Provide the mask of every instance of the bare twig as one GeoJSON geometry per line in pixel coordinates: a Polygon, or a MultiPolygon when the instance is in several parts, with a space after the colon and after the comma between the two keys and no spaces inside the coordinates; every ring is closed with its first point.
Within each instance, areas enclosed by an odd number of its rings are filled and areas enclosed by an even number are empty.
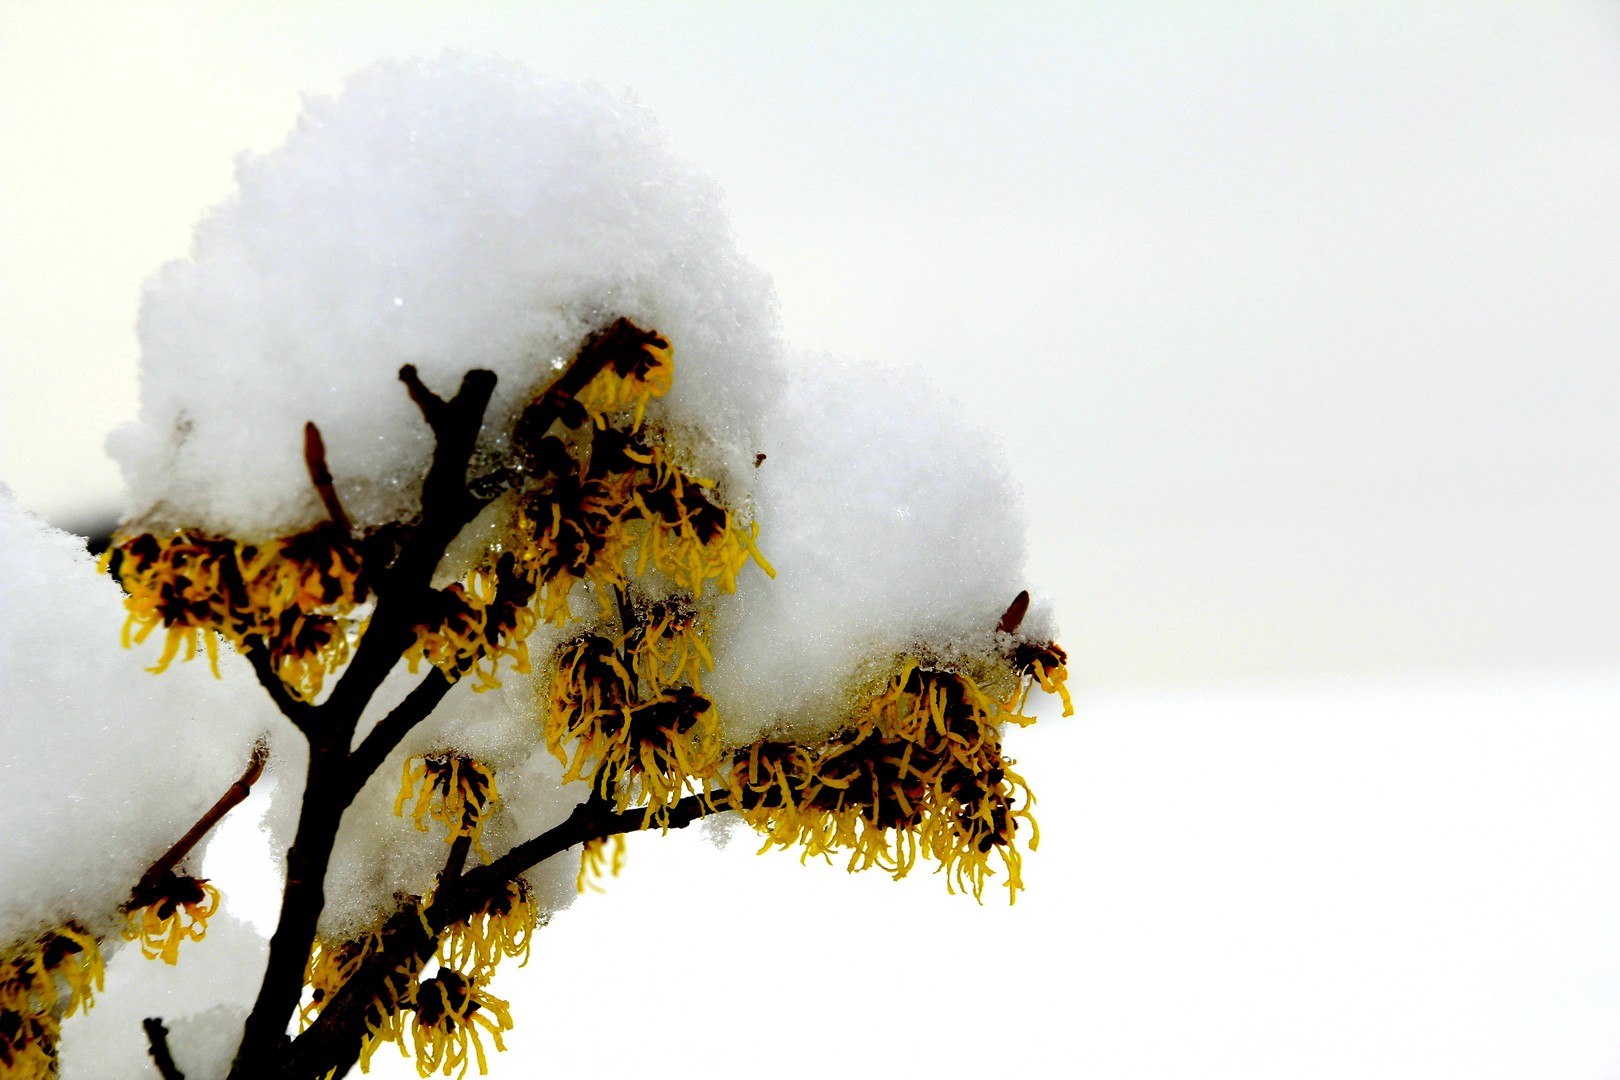
{"type": "Polygon", "coordinates": [[[144,888],[172,870],[229,811],[246,799],[253,785],[261,775],[268,756],[268,745],[262,737],[254,745],[248,766],[240,778],[233,783],[208,811],[145,872],[135,890],[138,895],[144,888]]]}
{"type": "Polygon", "coordinates": [[[418,685],[382,720],[367,734],[361,744],[349,756],[349,774],[351,787],[357,792],[410,730],[432,713],[457,681],[434,666],[418,685]]]}
{"type": "MultiPolygon", "coordinates": [[[[578,806],[570,818],[547,832],[516,846],[495,861],[466,872],[453,890],[436,897],[428,912],[428,921],[437,929],[465,920],[489,902],[509,882],[536,865],[576,845],[585,842],[644,830],[647,822],[646,811],[638,807],[616,812],[608,808],[607,800],[594,798],[578,806]]],[[[706,816],[729,809],[724,799],[710,793],[686,796],[669,808],[663,829],[680,829],[706,816]]]]}
{"type": "Polygon", "coordinates": [[[146,1018],[142,1024],[148,1040],[149,1052],[154,1064],[163,1080],[185,1080],[184,1075],[175,1064],[167,1042],[168,1032],[160,1018],[146,1018]]]}
{"type": "Polygon", "coordinates": [[[378,603],[351,661],[321,711],[334,722],[329,737],[346,751],[361,712],[411,641],[431,591],[431,578],[447,547],[488,501],[474,496],[467,489],[467,470],[497,377],[490,371],[477,369],[467,372],[455,397],[442,400],[422,383],[413,365],[405,365],[399,375],[431,427],[437,443],[422,489],[420,518],[392,564],[371,576],[378,603]]]}
{"type": "Polygon", "coordinates": [[[317,493],[333,524],[345,534],[352,535],[352,525],[335,491],[334,480],[326,461],[324,442],[317,426],[312,421],[305,424],[305,443],[304,452],[306,467],[317,493]]]}

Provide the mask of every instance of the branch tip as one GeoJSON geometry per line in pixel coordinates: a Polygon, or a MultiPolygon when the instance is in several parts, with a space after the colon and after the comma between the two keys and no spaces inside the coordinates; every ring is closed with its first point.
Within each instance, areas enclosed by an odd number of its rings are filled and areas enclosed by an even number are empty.
{"type": "Polygon", "coordinates": [[[997,632],[1012,633],[1017,631],[1027,613],[1030,603],[1030,596],[1027,590],[1023,590],[1014,599],[1000,619],[997,628],[997,632]]]}
{"type": "Polygon", "coordinates": [[[253,785],[261,776],[268,757],[268,742],[262,737],[255,742],[247,769],[225,792],[208,811],[145,872],[134,890],[137,894],[172,870],[229,811],[246,799],[253,785]]]}
{"type": "Polygon", "coordinates": [[[147,1037],[150,1055],[161,1077],[165,1080],[185,1080],[184,1074],[178,1068],[171,1054],[168,1044],[168,1031],[159,1018],[146,1018],[141,1023],[147,1037]]]}
{"type": "Polygon", "coordinates": [[[305,424],[304,456],[307,470],[319,497],[333,524],[344,533],[352,536],[352,525],[335,491],[334,480],[327,463],[324,441],[316,424],[311,420],[305,424]]]}

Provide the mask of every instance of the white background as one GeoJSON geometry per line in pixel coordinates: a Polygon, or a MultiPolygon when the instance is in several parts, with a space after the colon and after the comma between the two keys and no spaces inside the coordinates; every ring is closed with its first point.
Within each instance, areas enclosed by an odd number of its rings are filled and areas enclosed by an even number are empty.
{"type": "Polygon", "coordinates": [[[1019,1070],[1029,1075],[1620,1077],[1620,571],[1620,9],[1600,4],[1040,5],[99,4],[0,2],[0,478],[59,524],[89,524],[116,506],[118,482],[99,442],[136,408],[134,320],[142,278],[185,251],[192,222],[229,191],[233,154],[276,146],[307,91],[329,92],[371,59],[465,48],[632,90],[729,192],[740,246],[776,278],[790,341],[880,363],[920,365],[1000,429],[1030,502],[1031,580],[1056,596],[1079,690],[1078,716],[1014,735],[1010,744],[1040,797],[1045,844],[1027,863],[1030,894],[1010,911],[945,896],[941,881],[860,879],[678,837],[637,843],[625,878],[556,919],[528,970],[504,983],[520,1022],[508,1060],[586,1068],[593,1054],[670,1074],[1019,1070]]]}

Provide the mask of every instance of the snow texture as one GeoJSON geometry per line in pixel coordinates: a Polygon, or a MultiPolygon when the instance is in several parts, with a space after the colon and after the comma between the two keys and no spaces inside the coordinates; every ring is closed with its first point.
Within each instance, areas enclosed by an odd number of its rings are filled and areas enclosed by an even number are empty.
{"type": "Polygon", "coordinates": [[[763,733],[822,734],[846,717],[851,692],[865,677],[885,675],[898,655],[919,655],[947,661],[989,653],[1000,616],[1026,583],[1022,579],[1024,531],[1016,490],[996,453],[994,435],[963,418],[962,410],[931,390],[918,373],[902,374],[805,359],[797,365],[798,376],[765,425],[768,434],[756,492],[762,547],[778,572],[774,581],[752,573],[742,575],[737,594],[716,601],[715,670],[703,683],[720,710],[729,743],[745,743],[763,733]]]}
{"type": "Polygon", "coordinates": [[[0,746],[0,789],[7,793],[0,814],[0,955],[12,945],[71,920],[102,936],[122,925],[118,909],[140,876],[221,796],[248,764],[253,742],[261,733],[292,730],[261,691],[246,662],[232,654],[220,656],[221,680],[214,679],[205,661],[174,665],[161,676],[146,671],[155,649],[121,649],[118,630],[125,618],[120,591],[85,552],[82,540],[50,527],[18,506],[8,490],[0,484],[0,746]]]}
{"type": "Polygon", "coordinates": [[[238,162],[236,195],[199,223],[189,258],[168,265],[147,284],[140,322],[142,417],[109,441],[130,486],[129,518],[147,525],[195,527],[245,539],[291,534],[322,516],[302,460],[302,426],[312,420],[322,429],[340,497],[359,527],[410,517],[433,445],[429,431],[396,377],[401,365],[415,363],[428,386],[448,396],[469,368],[486,367],[499,375],[486,450],[499,453],[504,422],[552,377],[585,335],[622,315],[661,331],[677,346],[678,387],[652,411],[665,425],[704,433],[688,440],[699,469],[728,477],[745,495],[759,417],[774,393],[779,369],[775,297],[767,279],[737,254],[714,182],[673,155],[645,109],[591,87],[545,80],[509,64],[451,57],[379,64],[354,77],[336,99],[311,98],[284,148],[238,162]]]}
{"type": "Polygon", "coordinates": [[[173,966],[144,958],[137,947],[124,948],[108,965],[105,990],[97,995],[95,1007],[64,1021],[61,1056],[62,1080],[120,1080],[158,1076],[141,1023],[147,1017],[160,1017],[169,1031],[169,1044],[177,1065],[189,1080],[216,1080],[227,1073],[266,964],[267,942],[254,928],[221,910],[210,921],[205,939],[186,943],[180,964],[173,966]]]}
{"type": "Polygon", "coordinates": [[[169,265],[149,284],[141,320],[143,418],[112,440],[131,486],[133,522],[207,529],[250,539],[296,531],[323,516],[302,462],[302,423],[319,423],[344,505],[360,527],[411,516],[433,440],[396,376],[410,362],[440,394],[451,394],[469,367],[490,367],[500,379],[482,445],[498,456],[515,410],[545,384],[586,334],[621,314],[664,333],[676,348],[675,389],[649,412],[683,463],[715,480],[732,508],[761,523],[761,545],[781,574],[774,583],[747,567],[738,596],[713,602],[718,670],[710,682],[733,742],[770,730],[823,731],[841,718],[866,663],[916,651],[943,658],[986,652],[997,618],[1022,587],[1023,542],[1016,495],[996,456],[995,440],[914,378],[867,373],[822,357],[794,356],[790,397],[770,283],[737,254],[715,184],[673,155],[645,110],[596,89],[544,80],[511,65],[453,57],[378,65],[354,77],[336,99],[313,98],[284,148],[240,162],[237,194],[200,223],[190,259],[169,265]]]}

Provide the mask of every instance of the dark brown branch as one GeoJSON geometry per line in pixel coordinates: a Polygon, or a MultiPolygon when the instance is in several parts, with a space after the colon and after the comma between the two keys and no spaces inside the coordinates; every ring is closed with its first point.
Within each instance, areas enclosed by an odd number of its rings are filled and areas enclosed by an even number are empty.
{"type": "MultiPolygon", "coordinates": [[[[517,846],[491,863],[469,870],[451,890],[443,891],[428,909],[427,920],[437,930],[469,918],[503,890],[507,883],[536,865],[572,847],[585,842],[643,830],[648,826],[645,809],[611,810],[606,801],[594,796],[578,806],[565,822],[517,846]]],[[[684,797],[668,809],[667,819],[659,828],[680,829],[705,816],[728,809],[723,798],[711,793],[684,797]]]]}
{"type": "MultiPolygon", "coordinates": [[[[420,915],[411,907],[394,914],[383,926],[381,947],[369,955],[349,981],[332,996],[313,1025],[293,1040],[285,1075],[293,1077],[320,1076],[335,1068],[340,1075],[356,1061],[366,1026],[366,1013],[377,1002],[399,993],[437,948],[438,937],[447,927],[470,918],[505,890],[507,883],[532,867],[583,842],[644,829],[645,811],[639,808],[615,813],[608,802],[593,794],[561,824],[511,850],[495,862],[469,870],[452,880],[447,868],[460,865],[453,852],[432,904],[420,915]]],[[[670,808],[667,828],[681,828],[711,813],[726,809],[722,802],[690,795],[670,808]]]]}
{"type": "Polygon", "coordinates": [[[148,1018],[141,1022],[149,1043],[149,1052],[154,1064],[163,1080],[185,1080],[184,1075],[175,1064],[167,1042],[168,1032],[160,1018],[148,1018]]]}
{"type": "Polygon", "coordinates": [[[243,650],[253,669],[258,680],[280,712],[301,731],[307,736],[311,736],[315,708],[289,691],[276,670],[267,645],[262,638],[249,638],[244,644],[243,650]]]}
{"type": "Polygon", "coordinates": [[[135,890],[137,894],[172,870],[229,811],[246,799],[253,785],[261,775],[268,756],[268,745],[262,738],[255,743],[248,766],[240,778],[233,783],[208,811],[145,872],[135,890]]]}
{"type": "Polygon", "coordinates": [[[350,785],[356,793],[381,765],[387,756],[414,727],[430,715],[456,682],[435,666],[423,679],[383,720],[379,721],[349,757],[350,785]]]}
{"type": "MultiPolygon", "coordinates": [[[[432,604],[431,578],[449,544],[489,501],[468,491],[468,470],[497,377],[488,370],[468,371],[454,397],[443,400],[423,383],[415,367],[407,364],[398,374],[435,436],[435,450],[422,486],[420,516],[390,564],[370,575],[377,605],[354,654],[327,700],[317,707],[295,700],[282,684],[263,649],[249,650],[261,682],[280,708],[310,739],[310,762],[297,833],[288,854],[288,873],[281,913],[257,1001],[248,1018],[231,1077],[236,1080],[276,1073],[292,1076],[322,1075],[337,1065],[345,1069],[356,1059],[364,1033],[366,1012],[387,983],[412,970],[409,958],[431,954],[441,923],[430,933],[415,915],[388,923],[403,946],[384,949],[329,1003],[318,1021],[292,1045],[306,1049],[319,1045],[320,1053],[289,1052],[284,1030],[300,996],[302,977],[324,901],[324,879],[341,815],[367,774],[444,695],[451,680],[429,677],[351,754],[354,732],[368,703],[415,637],[432,604]]],[[[571,364],[525,415],[542,435],[585,386],[622,350],[656,339],[621,320],[587,342],[571,364]]],[[[306,458],[318,491],[330,480],[318,434],[306,429],[306,458]]],[[[441,899],[471,895],[447,874],[441,899]]]]}
{"type": "Polygon", "coordinates": [[[399,374],[435,434],[436,448],[422,488],[420,518],[392,564],[373,577],[378,605],[349,665],[321,711],[337,721],[330,737],[347,749],[360,713],[414,638],[414,628],[424,617],[433,573],[450,543],[488,502],[467,491],[467,471],[497,377],[490,371],[477,369],[467,372],[455,397],[442,400],[422,383],[413,365],[405,365],[399,374]]]}
{"type": "Polygon", "coordinates": [[[472,841],[471,833],[463,833],[455,838],[451,845],[451,849],[439,879],[439,891],[443,890],[451,883],[460,878],[465,868],[472,841]]]}
{"type": "Polygon", "coordinates": [[[476,369],[464,375],[458,393],[447,402],[432,394],[408,365],[399,374],[435,434],[436,446],[421,494],[421,517],[392,563],[372,577],[378,604],[354,654],[327,700],[317,707],[291,703],[267,656],[255,658],[255,669],[269,694],[310,740],[310,759],[297,831],[290,847],[282,907],[258,996],[247,1020],[231,1078],[241,1080],[268,1072],[286,1044],[285,1028],[298,1003],[311,946],[325,901],[324,882],[341,816],[358,787],[352,783],[349,757],[354,733],[364,709],[414,638],[415,626],[424,621],[431,602],[431,576],[451,541],[486,503],[467,492],[467,471],[496,381],[494,373],[476,369]]]}
{"type": "Polygon", "coordinates": [[[324,442],[317,426],[312,421],[305,424],[305,443],[304,452],[306,467],[317,493],[333,524],[345,534],[352,535],[352,525],[336,493],[333,478],[326,461],[324,442]]]}

